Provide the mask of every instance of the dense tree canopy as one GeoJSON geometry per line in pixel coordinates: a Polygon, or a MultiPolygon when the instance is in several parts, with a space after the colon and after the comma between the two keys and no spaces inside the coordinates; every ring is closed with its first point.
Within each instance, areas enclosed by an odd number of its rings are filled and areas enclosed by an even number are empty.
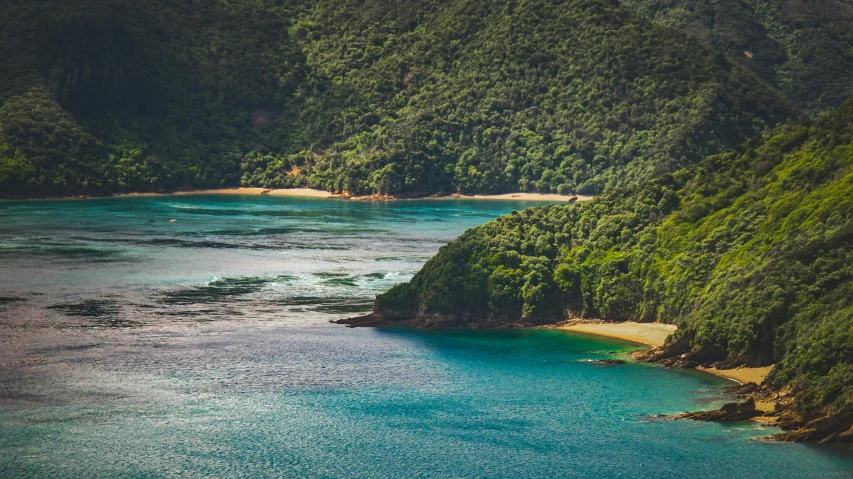
{"type": "Polygon", "coordinates": [[[778,386],[792,385],[800,411],[807,414],[821,411],[853,418],[853,99],[819,124],[795,123],[771,131],[728,152],[707,158],[698,164],[637,187],[622,189],[578,205],[528,208],[470,230],[444,248],[411,280],[376,298],[378,313],[406,316],[423,325],[550,323],[569,317],[668,322],[680,326],[674,340],[668,344],[668,354],[690,354],[698,362],[723,366],[777,364],[770,379],[778,386]]]}
{"type": "Polygon", "coordinates": [[[675,29],[658,26],[614,0],[451,0],[347,0],[222,2],[213,0],[40,2],[9,0],[4,8],[8,27],[0,31],[0,163],[2,196],[40,196],[246,185],[275,187],[304,186],[357,193],[421,194],[445,191],[483,192],[526,191],[599,193],[676,170],[797,115],[782,96],[751,72],[675,29]]]}
{"type": "Polygon", "coordinates": [[[853,3],[849,0],[624,0],[624,4],[653,19],[656,23],[680,29],[755,72],[776,87],[797,106],[815,116],[837,106],[853,93],[853,27],[853,3]]]}

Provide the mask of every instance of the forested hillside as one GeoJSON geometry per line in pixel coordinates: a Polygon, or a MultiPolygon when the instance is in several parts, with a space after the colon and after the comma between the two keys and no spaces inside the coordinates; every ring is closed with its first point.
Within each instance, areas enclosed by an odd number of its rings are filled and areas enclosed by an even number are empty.
{"type": "Polygon", "coordinates": [[[677,30],[658,26],[614,0],[515,1],[457,0],[176,1],[86,0],[79,2],[5,0],[5,25],[0,35],[0,196],[43,196],[247,185],[275,187],[308,186],[341,192],[399,194],[524,191],[599,193],[671,172],[799,114],[778,92],[747,70],[677,30]]]}
{"type": "Polygon", "coordinates": [[[780,90],[801,109],[815,115],[836,107],[853,93],[853,14],[853,3],[849,0],[622,0],[624,4],[653,19],[656,23],[680,29],[755,72],[780,90]]]}
{"type": "Polygon", "coordinates": [[[85,0],[79,2],[6,0],[3,7],[4,27],[0,31],[0,190],[3,196],[67,195],[239,185],[241,163],[253,149],[279,149],[292,141],[294,119],[282,113],[300,91],[306,76],[304,54],[287,33],[293,13],[281,6],[260,2],[85,0]]]}
{"type": "Polygon", "coordinates": [[[620,190],[578,205],[529,208],[472,229],[442,249],[410,282],[399,285],[377,298],[377,312],[387,318],[405,318],[423,326],[451,325],[542,324],[577,317],[676,323],[680,329],[666,347],[665,356],[686,355],[697,362],[720,367],[776,365],[769,379],[773,385],[792,387],[798,411],[806,417],[823,413],[853,421],[853,153],[853,99],[826,119],[816,124],[795,123],[768,132],[727,153],[712,156],[691,167],[637,187],[620,190]]]}

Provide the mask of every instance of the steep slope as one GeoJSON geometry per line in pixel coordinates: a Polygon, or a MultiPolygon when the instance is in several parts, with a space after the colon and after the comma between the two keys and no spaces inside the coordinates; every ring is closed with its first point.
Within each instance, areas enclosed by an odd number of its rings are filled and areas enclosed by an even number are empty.
{"type": "Polygon", "coordinates": [[[8,27],[0,33],[0,172],[0,196],[64,195],[219,186],[306,186],[357,193],[422,194],[442,191],[493,192],[517,190],[595,193],[634,183],[674,170],[798,115],[781,96],[751,73],[675,30],[659,27],[612,0],[517,1],[319,0],[314,2],[185,0],[140,2],[104,0],[27,2],[7,0],[8,27]]]}
{"type": "Polygon", "coordinates": [[[78,2],[5,0],[3,10],[6,17],[0,39],[0,169],[13,172],[0,178],[0,197],[109,193],[118,191],[235,185],[239,183],[241,159],[254,148],[278,148],[291,142],[288,117],[281,115],[304,80],[304,55],[286,33],[291,13],[285,8],[259,2],[167,1],[134,2],[130,1],[85,0],[78,2]]]}
{"type": "Polygon", "coordinates": [[[423,326],[526,324],[551,323],[571,316],[615,320],[660,321],[679,325],[678,333],[665,349],[664,357],[685,355],[695,362],[722,367],[776,365],[769,379],[774,386],[792,388],[797,411],[806,419],[823,413],[853,423],[853,140],[853,103],[852,99],[820,124],[789,124],[743,144],[734,151],[710,157],[696,165],[633,188],[618,191],[579,205],[530,208],[470,230],[444,248],[408,283],[398,285],[376,299],[378,317],[409,320],[423,326]]]}
{"type": "Polygon", "coordinates": [[[695,37],[700,41],[750,69],[778,88],[798,107],[814,115],[836,107],[853,94],[853,34],[853,2],[847,0],[623,0],[623,4],[653,19],[656,23],[677,28],[695,37]]]}

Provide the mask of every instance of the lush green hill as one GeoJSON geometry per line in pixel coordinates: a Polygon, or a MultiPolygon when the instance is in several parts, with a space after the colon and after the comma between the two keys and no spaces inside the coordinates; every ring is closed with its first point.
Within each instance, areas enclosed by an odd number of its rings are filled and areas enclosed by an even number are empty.
{"type": "Polygon", "coordinates": [[[614,0],[517,1],[319,0],[313,2],[184,0],[180,1],[86,0],[79,2],[5,0],[6,25],[0,37],[0,196],[99,194],[120,191],[246,185],[278,187],[300,185],[357,193],[423,194],[442,191],[491,192],[519,190],[595,193],[639,182],[697,161],[796,115],[784,98],[750,72],[675,30],[657,26],[614,0]]]}
{"type": "Polygon", "coordinates": [[[151,0],[147,2],[92,0],[76,2],[8,0],[4,2],[4,27],[0,32],[0,142],[0,191],[2,196],[31,195],[101,194],[118,191],[238,185],[241,161],[254,149],[280,148],[292,142],[294,120],[283,113],[305,81],[304,53],[286,33],[293,14],[283,7],[252,2],[180,1],[151,0]]]}
{"type": "Polygon", "coordinates": [[[696,362],[722,367],[776,365],[770,379],[775,386],[792,386],[798,411],[805,415],[828,413],[853,421],[853,157],[853,99],[828,118],[816,124],[790,124],[756,138],[729,152],[706,158],[701,163],[637,187],[615,191],[583,204],[525,209],[473,229],[440,250],[409,283],[399,285],[377,298],[377,311],[387,317],[404,317],[424,326],[550,323],[573,317],[666,322],[680,326],[674,340],[667,345],[665,357],[685,354],[696,362]]]}
{"type": "Polygon", "coordinates": [[[800,108],[815,115],[836,107],[853,94],[853,11],[853,3],[849,0],[623,0],[624,4],[653,19],[656,23],[680,29],[755,72],[779,89],[800,108]]]}

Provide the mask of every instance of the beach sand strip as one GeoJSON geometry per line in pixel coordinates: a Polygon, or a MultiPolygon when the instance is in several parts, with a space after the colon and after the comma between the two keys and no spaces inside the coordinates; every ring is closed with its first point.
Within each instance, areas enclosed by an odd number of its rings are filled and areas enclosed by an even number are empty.
{"type": "MultiPolygon", "coordinates": [[[[557,329],[601,336],[616,338],[643,344],[653,347],[659,347],[663,345],[667,337],[677,329],[674,325],[655,323],[622,322],[618,323],[590,322],[562,326],[558,326],[557,329]]],[[[765,367],[729,369],[725,370],[714,368],[708,368],[698,367],[697,370],[729,379],[742,384],[750,382],[761,384],[770,372],[772,366],[765,367]]]]}

